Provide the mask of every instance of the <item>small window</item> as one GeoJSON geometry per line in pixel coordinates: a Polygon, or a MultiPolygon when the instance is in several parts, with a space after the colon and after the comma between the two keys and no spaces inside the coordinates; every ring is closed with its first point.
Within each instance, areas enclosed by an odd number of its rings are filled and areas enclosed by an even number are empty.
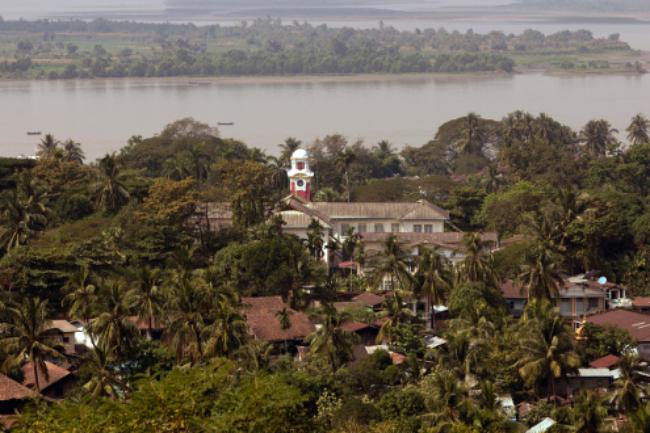
{"type": "Polygon", "coordinates": [[[413,231],[416,233],[421,233],[422,231],[422,225],[418,224],[415,224],[413,227],[413,231]]]}
{"type": "Polygon", "coordinates": [[[341,224],[341,230],[343,235],[345,236],[347,235],[350,228],[350,225],[348,224],[341,224]]]}
{"type": "Polygon", "coordinates": [[[297,186],[300,188],[302,188],[304,185],[305,184],[303,180],[298,180],[297,182],[297,186]]]}
{"type": "Polygon", "coordinates": [[[591,311],[598,310],[599,308],[599,299],[597,298],[589,298],[588,301],[588,310],[591,311]]]}
{"type": "Polygon", "coordinates": [[[384,225],[380,223],[376,224],[375,224],[374,228],[376,233],[383,233],[384,231],[384,225]]]}
{"type": "Polygon", "coordinates": [[[425,225],[424,226],[424,232],[427,233],[432,233],[433,231],[433,226],[429,224],[425,225]]]}
{"type": "Polygon", "coordinates": [[[390,279],[384,279],[383,284],[383,290],[386,291],[390,291],[393,289],[392,282],[390,279]]]}
{"type": "Polygon", "coordinates": [[[365,233],[367,232],[367,228],[366,224],[359,224],[358,227],[358,232],[361,233],[365,233]]]}
{"type": "Polygon", "coordinates": [[[297,162],[296,165],[297,170],[304,170],[305,167],[305,163],[301,161],[302,162],[297,162]]]}
{"type": "Polygon", "coordinates": [[[395,223],[391,224],[391,232],[394,233],[399,233],[400,229],[400,224],[398,223],[395,223]]]}
{"type": "Polygon", "coordinates": [[[576,314],[581,315],[579,314],[583,314],[586,312],[584,306],[585,308],[585,303],[583,299],[577,299],[575,300],[576,310],[576,314]]]}
{"type": "Polygon", "coordinates": [[[69,343],[70,340],[69,337],[65,337],[65,336],[62,339],[64,344],[65,343],[69,343]]]}

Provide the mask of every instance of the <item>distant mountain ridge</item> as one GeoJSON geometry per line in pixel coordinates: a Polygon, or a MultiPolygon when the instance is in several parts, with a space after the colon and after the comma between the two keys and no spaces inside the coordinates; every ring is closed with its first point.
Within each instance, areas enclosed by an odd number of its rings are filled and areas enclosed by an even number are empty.
{"type": "Polygon", "coordinates": [[[650,11],[650,0],[519,0],[521,6],[528,7],[542,7],[546,9],[553,8],[562,10],[583,11],[621,12],[650,11]]]}

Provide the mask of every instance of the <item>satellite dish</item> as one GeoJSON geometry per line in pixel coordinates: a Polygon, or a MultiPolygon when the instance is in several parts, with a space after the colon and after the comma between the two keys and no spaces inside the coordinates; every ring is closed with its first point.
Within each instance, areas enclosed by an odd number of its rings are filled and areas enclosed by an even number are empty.
{"type": "Polygon", "coordinates": [[[598,278],[598,283],[601,285],[603,285],[607,283],[607,278],[604,276],[600,276],[602,277],[598,278]]]}

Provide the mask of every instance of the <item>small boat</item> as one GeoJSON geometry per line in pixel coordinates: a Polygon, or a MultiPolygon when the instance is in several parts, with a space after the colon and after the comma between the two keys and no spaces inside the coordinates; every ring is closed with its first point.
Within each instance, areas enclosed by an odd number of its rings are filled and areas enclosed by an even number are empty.
{"type": "Polygon", "coordinates": [[[218,122],[218,126],[234,126],[234,122],[218,122]]]}
{"type": "Polygon", "coordinates": [[[42,135],[42,132],[40,131],[28,131],[27,134],[29,136],[38,136],[42,135]]]}

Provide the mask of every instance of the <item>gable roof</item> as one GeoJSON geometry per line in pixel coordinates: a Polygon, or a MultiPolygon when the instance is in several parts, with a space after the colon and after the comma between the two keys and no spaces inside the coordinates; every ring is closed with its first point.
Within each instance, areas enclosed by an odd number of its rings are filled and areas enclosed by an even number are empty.
{"type": "Polygon", "coordinates": [[[374,307],[379,306],[385,302],[385,297],[369,292],[364,292],[352,298],[352,301],[362,304],[369,307],[374,307]]]}
{"type": "Polygon", "coordinates": [[[305,314],[291,309],[285,304],[280,296],[271,296],[267,297],[246,297],[242,298],[242,310],[245,316],[251,332],[257,339],[269,342],[274,342],[292,340],[302,340],[314,332],[315,328],[313,324],[305,314]],[[277,313],[287,307],[290,314],[290,320],[291,326],[287,329],[282,329],[277,313]]]}
{"type": "Polygon", "coordinates": [[[601,326],[612,326],[626,331],[638,342],[650,342],[650,315],[621,309],[615,309],[599,314],[594,315],[587,318],[587,322],[601,326]]]}
{"type": "Polygon", "coordinates": [[[374,326],[366,324],[361,322],[351,321],[346,321],[340,325],[340,329],[347,332],[358,332],[367,329],[376,329],[374,326]]]}
{"type": "Polygon", "coordinates": [[[293,210],[289,210],[276,213],[282,218],[284,223],[283,228],[306,229],[309,227],[313,220],[315,220],[319,222],[323,228],[328,228],[330,227],[328,223],[305,213],[300,211],[293,210]]]}
{"type": "Polygon", "coordinates": [[[49,330],[57,330],[63,333],[74,333],[78,331],[77,327],[76,327],[66,320],[51,320],[47,322],[46,327],[49,330]]]}
{"type": "MultiPolygon", "coordinates": [[[[46,361],[45,363],[47,371],[47,379],[45,373],[45,372],[37,368],[37,374],[41,391],[45,390],[51,386],[72,375],[71,372],[50,362],[46,361]]],[[[33,365],[30,361],[22,367],[23,377],[23,386],[34,389],[35,385],[35,379],[33,365]]]]}
{"type": "Polygon", "coordinates": [[[416,202],[354,202],[313,202],[307,203],[303,206],[311,208],[334,219],[392,219],[399,220],[428,219],[445,220],[449,219],[449,212],[430,203],[424,200],[420,200],[416,202]]]}
{"type": "Polygon", "coordinates": [[[4,374],[0,373],[0,401],[23,400],[34,397],[34,393],[29,389],[21,384],[15,381],[4,374]]]}
{"type": "Polygon", "coordinates": [[[589,366],[593,368],[610,368],[616,365],[620,360],[620,358],[614,355],[610,354],[603,357],[597,359],[591,362],[589,366]]]}

